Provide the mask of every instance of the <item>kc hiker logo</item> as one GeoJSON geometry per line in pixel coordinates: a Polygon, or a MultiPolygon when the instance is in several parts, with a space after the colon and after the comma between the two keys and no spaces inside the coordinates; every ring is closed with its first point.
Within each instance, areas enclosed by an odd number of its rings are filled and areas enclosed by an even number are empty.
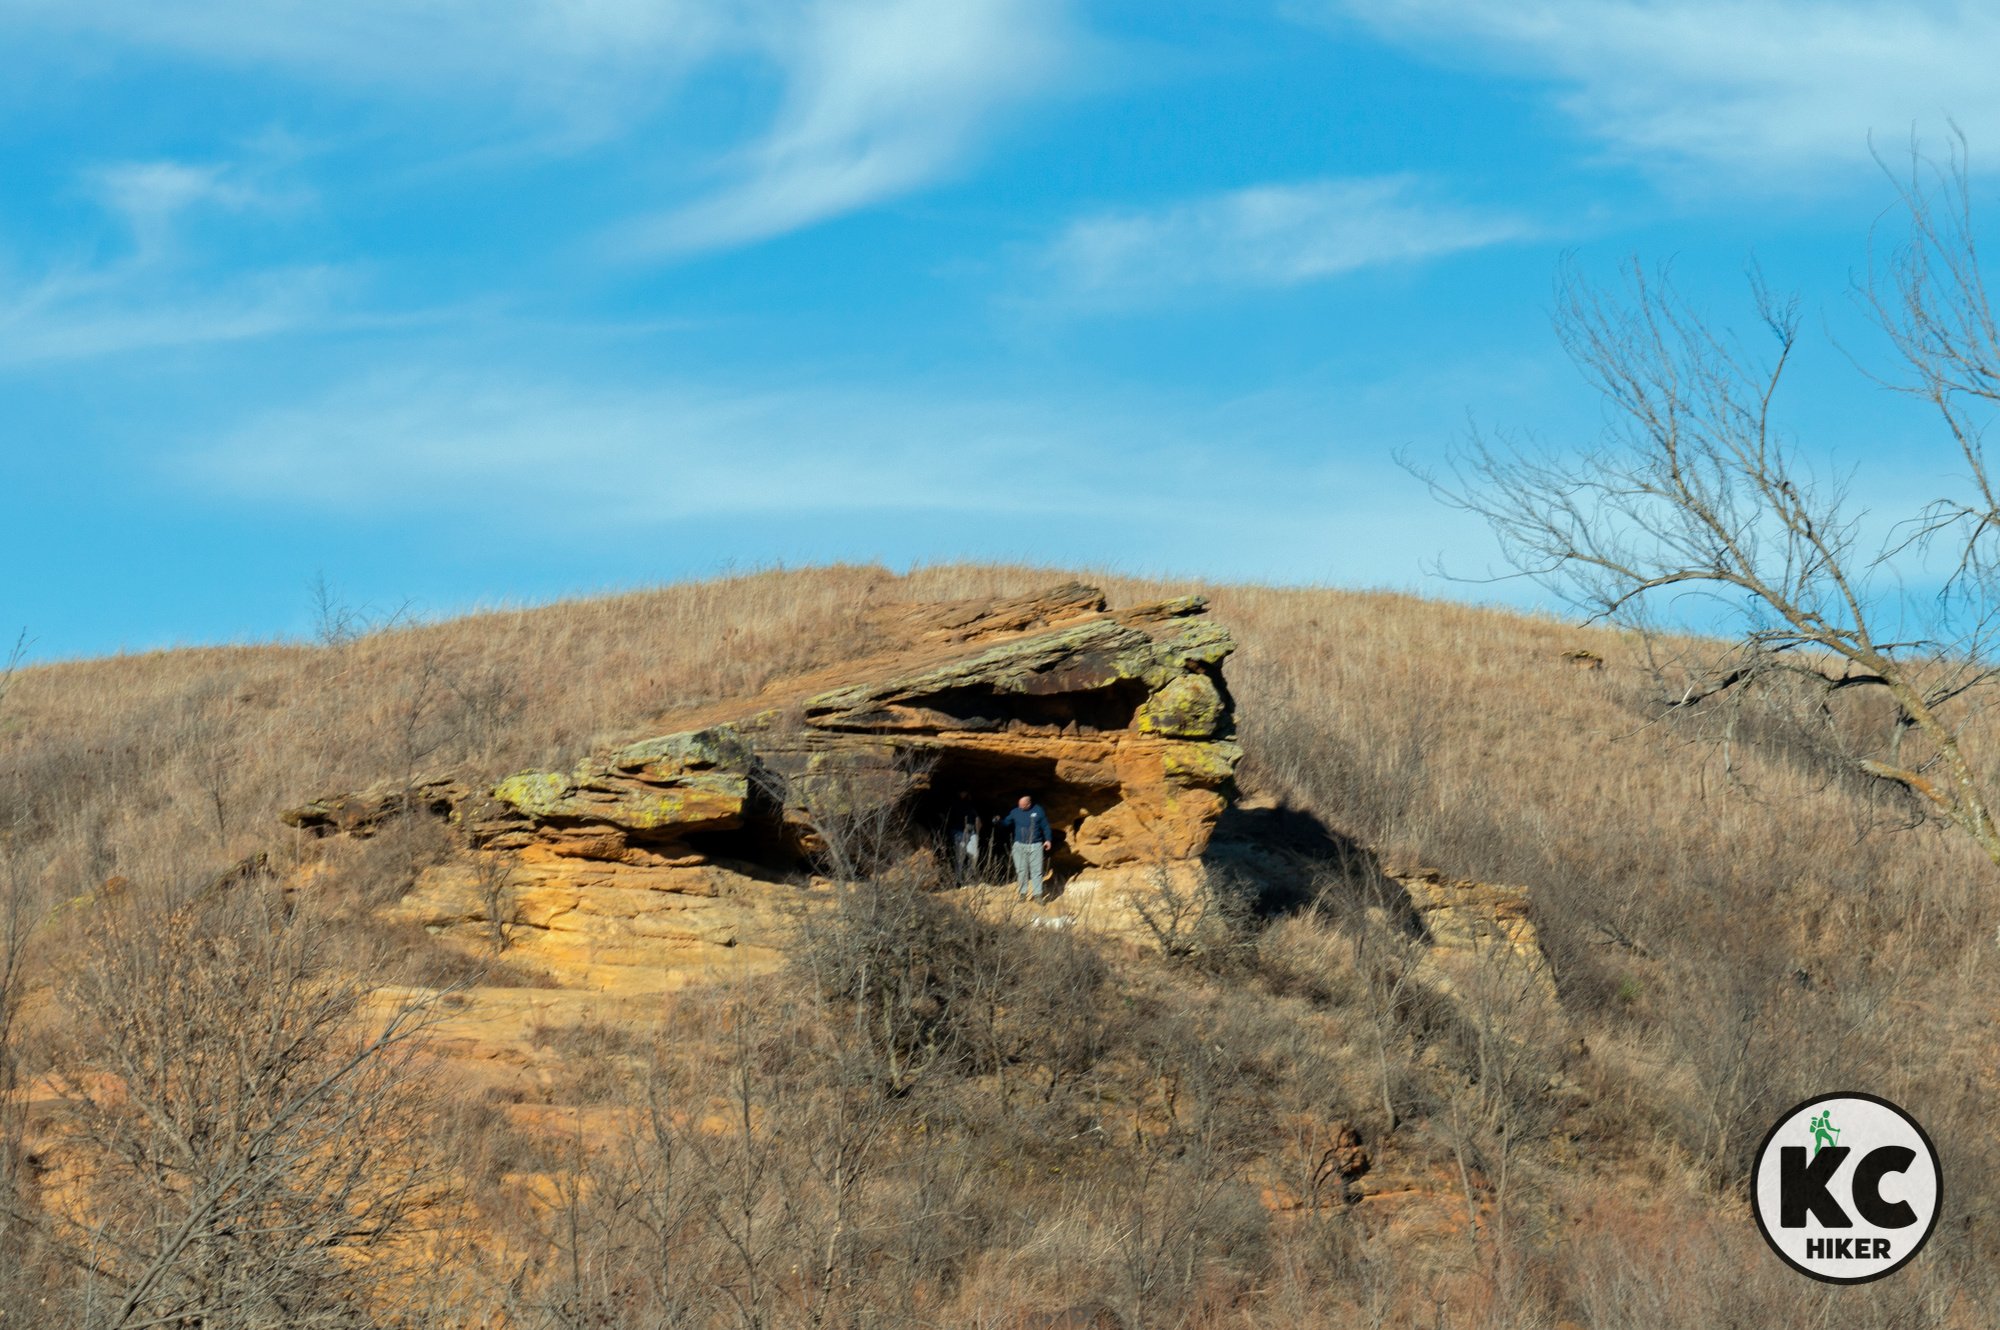
{"type": "Polygon", "coordinates": [[[1767,1242],[1788,1265],[1812,1278],[1839,1284],[1861,1283],[1887,1276],[1912,1259],[1927,1241],[1938,1219],[1942,1192],[1938,1157],[1930,1140],[1918,1123],[1896,1105],[1872,1095],[1845,1091],[1808,1100],[1783,1115],[1758,1150],[1753,1173],[1752,1200],[1756,1220],[1767,1242]]]}

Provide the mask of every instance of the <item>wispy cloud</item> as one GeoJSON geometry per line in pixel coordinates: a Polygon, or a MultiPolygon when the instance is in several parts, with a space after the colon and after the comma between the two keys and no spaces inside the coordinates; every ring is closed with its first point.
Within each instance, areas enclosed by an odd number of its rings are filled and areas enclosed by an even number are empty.
{"type": "Polygon", "coordinates": [[[1283,287],[1331,278],[1369,267],[1415,261],[1535,237],[1542,229],[1520,215],[1448,202],[1420,180],[1406,176],[1263,185],[1171,204],[1154,210],[1096,214],[1072,222],[1042,254],[1042,265],[1053,279],[1059,298],[1089,306],[1125,306],[1169,300],[1191,293],[1252,287],[1283,287]]]}
{"type": "Polygon", "coordinates": [[[237,214],[251,209],[270,210],[296,205],[305,199],[304,190],[276,188],[234,165],[160,159],[104,164],[83,171],[84,188],[128,228],[137,253],[153,257],[165,249],[181,216],[204,207],[237,214]]]}
{"type": "Polygon", "coordinates": [[[933,0],[822,0],[774,40],[770,54],[786,72],[787,92],[770,130],[726,168],[733,179],[709,198],[630,224],[621,235],[628,247],[644,252],[677,252],[733,246],[782,234],[924,186],[956,169],[1006,107],[1042,89],[1064,63],[1067,34],[1058,0],[960,0],[946,7],[933,0]]]}
{"type": "Polygon", "coordinates": [[[1466,53],[1507,70],[1555,82],[1557,103],[1585,133],[1634,158],[1734,184],[1800,183],[1834,169],[1866,165],[1867,138],[1901,140],[1917,125],[1941,129],[1946,117],[1956,119],[1978,143],[2000,138],[2000,9],[1960,0],[1529,0],[1500,4],[1479,0],[1316,0],[1293,8],[1322,17],[1344,15],[1422,54],[1466,53]]]}
{"type": "MultiPolygon", "coordinates": [[[[692,516],[747,512],[994,509],[1090,502],[1095,466],[1073,427],[1057,427],[1058,412],[1016,403],[828,386],[777,390],[669,384],[637,389],[438,370],[383,372],[335,387],[316,399],[271,410],[248,421],[196,454],[202,482],[268,499],[369,510],[446,505],[487,512],[555,504],[587,521],[668,521],[692,516]],[[986,483],[1016,463],[1062,482],[1030,492],[986,483]]],[[[1116,454],[1117,441],[1106,438],[1097,455],[1116,454]]]]}
{"type": "Polygon", "coordinates": [[[711,542],[715,560],[794,553],[813,558],[1011,558],[1219,576],[1415,586],[1441,546],[1470,567],[1489,557],[1485,533],[1471,526],[1439,534],[1431,496],[1365,438],[1329,438],[1327,401],[1268,396],[1219,404],[915,388],[909,384],[657,384],[646,389],[444,368],[405,368],[339,384],[313,397],[263,409],[177,456],[172,478],[207,500],[247,498],[266,511],[435,523],[527,567],[542,533],[692,557],[690,542],[711,542]]]}
{"type": "Polygon", "coordinates": [[[218,0],[7,0],[0,4],[0,29],[24,37],[79,36],[105,42],[168,50],[206,61],[247,66],[277,66],[315,82],[428,98],[462,95],[469,89],[540,101],[626,91],[632,83],[663,78],[729,43],[743,26],[747,6],[715,0],[218,0]]]}
{"type": "Polygon", "coordinates": [[[335,266],[272,269],[197,287],[123,268],[60,272],[12,290],[0,284],[0,365],[28,365],[93,358],[143,350],[242,341],[326,326],[347,316],[340,313],[355,284],[352,274],[335,266]]]}
{"type": "Polygon", "coordinates": [[[333,317],[355,285],[354,274],[341,266],[310,263],[216,270],[190,254],[182,232],[203,210],[234,214],[290,208],[307,197],[302,190],[275,186],[256,172],[235,164],[156,160],[100,164],[80,172],[80,189],[98,203],[120,236],[112,257],[57,255],[30,272],[0,273],[0,365],[46,364],[153,348],[248,340],[319,324],[333,317]]]}
{"type": "Polygon", "coordinates": [[[959,171],[1010,107],[1044,90],[1065,66],[1075,41],[1065,0],[466,0],[177,0],[0,0],[0,37],[85,36],[97,42],[144,46],[214,63],[283,69],[287,75],[379,97],[428,100],[440,105],[508,108],[498,124],[486,116],[483,132],[523,134],[547,147],[625,135],[671,135],[655,115],[695,71],[727,70],[756,85],[777,76],[777,106],[769,122],[741,145],[721,152],[706,181],[615,228],[617,249],[654,257],[731,247],[789,232],[925,186],[959,171]]]}
{"type": "Polygon", "coordinates": [[[1386,448],[1341,448],[1319,438],[1330,415],[1324,401],[1243,400],[1217,408],[1163,398],[1128,400],[854,384],[659,383],[645,388],[436,368],[376,373],[256,414],[173,456],[175,479],[204,496],[248,497],[265,509],[459,524],[483,542],[489,533],[557,533],[643,545],[681,532],[722,533],[718,554],[740,554],[743,526],[775,520],[816,557],[886,557],[912,544],[930,557],[999,556],[1286,579],[1415,584],[1434,546],[1406,537],[1434,513],[1422,486],[1389,464],[1386,448]]]}

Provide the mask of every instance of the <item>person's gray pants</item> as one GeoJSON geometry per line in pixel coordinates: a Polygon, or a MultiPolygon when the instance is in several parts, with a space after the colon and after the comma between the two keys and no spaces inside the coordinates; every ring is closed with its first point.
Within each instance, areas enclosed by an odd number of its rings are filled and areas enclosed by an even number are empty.
{"type": "Polygon", "coordinates": [[[1044,850],[1040,842],[1015,842],[1012,846],[1013,861],[1017,876],[1018,894],[1040,900],[1043,893],[1043,870],[1044,850]]]}

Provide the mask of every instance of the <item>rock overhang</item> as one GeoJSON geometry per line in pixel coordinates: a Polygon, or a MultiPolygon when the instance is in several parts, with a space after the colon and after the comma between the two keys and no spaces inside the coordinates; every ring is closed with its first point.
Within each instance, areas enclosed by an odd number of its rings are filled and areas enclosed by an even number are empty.
{"type": "Polygon", "coordinates": [[[905,607],[889,629],[905,645],[767,692],[689,728],[674,729],[584,757],[568,768],[515,773],[484,789],[448,779],[319,800],[288,812],[286,821],[310,831],[367,834],[375,820],[410,806],[441,812],[462,825],[473,847],[514,851],[537,845],[561,855],[642,863],[716,856],[783,866],[808,861],[824,850],[829,827],[862,818],[903,823],[912,835],[936,828],[945,802],[964,792],[990,817],[1023,792],[1040,799],[1058,828],[1058,860],[1090,867],[1197,857],[1227,802],[1241,750],[1234,742],[1234,709],[1222,668],[1236,644],[1195,595],[1113,612],[1095,587],[1067,584],[1033,596],[905,607]]]}

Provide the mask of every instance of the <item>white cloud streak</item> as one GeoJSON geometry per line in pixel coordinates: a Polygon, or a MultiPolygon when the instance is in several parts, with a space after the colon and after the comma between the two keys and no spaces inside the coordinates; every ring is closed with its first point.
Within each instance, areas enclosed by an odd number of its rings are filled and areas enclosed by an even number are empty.
{"type": "Polygon", "coordinates": [[[382,373],[335,388],[319,399],[270,411],[229,432],[197,456],[202,482],[269,499],[341,508],[426,507],[440,501],[480,509],[554,505],[601,522],[653,522],[702,515],[803,510],[998,508],[1088,503],[1099,459],[1118,451],[1112,439],[1090,448],[1051,411],[994,401],[937,398],[854,389],[732,390],[676,384],[643,390],[511,381],[475,373],[382,373]],[[1017,466],[1051,481],[1032,489],[995,483],[1017,466]]]}
{"type": "Polygon", "coordinates": [[[507,132],[519,132],[523,115],[556,145],[634,132],[672,132],[649,119],[693,71],[722,66],[749,73],[775,70],[780,90],[770,123],[717,162],[708,193],[655,209],[615,229],[614,246],[630,255],[670,255],[754,243],[893,198],[950,176],[977,150],[1009,108],[1044,91],[1066,66],[1074,40],[1065,0],[492,0],[0,0],[0,38],[53,35],[154,48],[222,64],[281,68],[291,76],[383,96],[459,106],[507,106],[507,132]]]}
{"type": "Polygon", "coordinates": [[[1151,303],[1201,291],[1294,286],[1381,265],[1412,262],[1537,237],[1541,229],[1522,217],[1444,202],[1415,177],[1400,176],[1264,185],[1176,203],[1155,210],[1105,213],[1073,221],[1044,252],[1041,259],[1061,298],[1083,305],[1120,307],[1151,303]]]}
{"type": "Polygon", "coordinates": [[[728,166],[734,179],[714,196],[631,225],[624,239],[639,251],[677,252],[733,246],[782,234],[930,183],[954,170],[1008,106],[1044,89],[1064,64],[1066,39],[1060,6],[1052,0],[958,0],[947,7],[930,0],[838,0],[814,5],[772,42],[772,55],[787,72],[787,92],[769,131],[728,166]]]}
{"type": "Polygon", "coordinates": [[[2000,9],[1960,0],[1459,0],[1324,0],[1306,12],[1344,15],[1422,55],[1465,54],[1508,71],[1554,81],[1558,104],[1584,132],[1625,155],[1705,180],[1720,174],[1729,185],[1806,184],[1829,171],[1867,165],[1868,137],[1893,150],[1915,129],[1938,132],[1953,118],[1971,134],[1975,146],[2000,139],[2000,9]]]}
{"type": "Polygon", "coordinates": [[[743,6],[703,0],[172,0],[0,0],[0,30],[23,36],[70,36],[159,49],[222,64],[280,67],[312,81],[437,99],[474,89],[543,101],[670,74],[686,61],[710,54],[739,28],[743,6]]]}
{"type": "Polygon", "coordinates": [[[169,248],[177,223],[185,214],[206,209],[236,214],[252,210],[271,211],[297,204],[305,198],[303,191],[278,191],[229,165],[166,160],[111,163],[84,171],[85,190],[126,225],[138,254],[155,258],[169,248]]]}
{"type": "Polygon", "coordinates": [[[0,272],[0,366],[38,365],[150,349],[250,340],[323,324],[334,318],[355,284],[353,272],[338,265],[303,263],[212,273],[182,239],[190,221],[205,213],[273,212],[299,206],[307,196],[302,190],[274,187],[257,172],[234,164],[155,160],[103,164],[81,172],[80,184],[125,233],[130,245],[115,259],[58,257],[30,276],[0,272]]]}
{"type": "Polygon", "coordinates": [[[0,284],[0,366],[43,365],[155,349],[244,341],[330,325],[343,317],[340,312],[354,285],[352,274],[333,266],[312,266],[261,271],[190,289],[187,282],[123,266],[101,270],[58,272],[31,284],[10,289],[0,284]]]}

